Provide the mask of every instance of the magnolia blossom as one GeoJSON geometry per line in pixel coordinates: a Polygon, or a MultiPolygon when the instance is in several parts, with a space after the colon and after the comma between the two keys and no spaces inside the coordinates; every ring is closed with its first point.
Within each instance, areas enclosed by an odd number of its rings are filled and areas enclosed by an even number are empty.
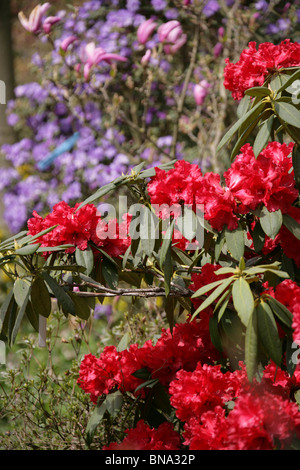
{"type": "Polygon", "coordinates": [[[144,66],[146,66],[148,64],[152,54],[152,51],[149,49],[147,49],[146,53],[144,55],[141,60],[141,64],[144,66]]]}
{"type": "Polygon", "coordinates": [[[77,40],[77,37],[75,36],[68,36],[61,42],[60,49],[65,52],[71,44],[77,40]]]}
{"type": "Polygon", "coordinates": [[[107,53],[103,48],[94,46],[96,44],[92,42],[88,44],[82,49],[81,59],[84,64],[84,78],[87,80],[89,77],[90,72],[94,65],[98,65],[102,60],[110,64],[112,60],[122,61],[124,62],[128,60],[124,57],[113,53],[107,53]]]}
{"type": "Polygon", "coordinates": [[[50,7],[50,3],[48,2],[46,3],[40,6],[40,4],[35,7],[32,11],[29,16],[29,18],[26,17],[23,12],[19,12],[18,17],[23,27],[28,31],[32,33],[36,33],[40,32],[41,28],[42,28],[43,18],[44,15],[50,7]]]}
{"type": "Polygon", "coordinates": [[[175,54],[185,43],[187,39],[187,35],[183,33],[181,25],[178,20],[172,20],[168,22],[161,25],[158,29],[158,33],[159,39],[164,45],[164,51],[168,54],[175,54]]]}
{"type": "Polygon", "coordinates": [[[148,40],[151,35],[157,27],[157,23],[151,18],[142,23],[139,27],[137,31],[137,36],[138,40],[141,44],[145,44],[148,40]]]}
{"type": "Polygon", "coordinates": [[[194,88],[193,92],[195,101],[198,106],[202,105],[204,101],[209,89],[211,85],[205,80],[201,80],[200,83],[195,85],[194,88]]]}
{"type": "Polygon", "coordinates": [[[45,33],[48,34],[51,32],[52,25],[53,25],[60,21],[60,18],[57,16],[50,16],[46,18],[42,26],[45,33]]]}

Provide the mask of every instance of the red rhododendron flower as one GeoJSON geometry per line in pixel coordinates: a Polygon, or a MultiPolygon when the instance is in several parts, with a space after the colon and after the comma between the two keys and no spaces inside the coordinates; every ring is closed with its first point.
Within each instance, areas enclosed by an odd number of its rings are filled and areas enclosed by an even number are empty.
{"type": "Polygon", "coordinates": [[[271,450],[277,448],[283,448],[291,443],[294,436],[299,434],[299,414],[298,405],[279,395],[271,393],[259,385],[256,388],[240,394],[236,400],[233,410],[229,412],[227,426],[228,449],[237,450],[271,450]]]}
{"type": "Polygon", "coordinates": [[[108,446],[101,449],[104,450],[179,450],[181,446],[181,442],[180,435],[174,429],[172,423],[165,422],[159,425],[157,429],[151,428],[142,420],[139,420],[135,428],[126,430],[126,436],[121,443],[112,443],[108,446]]]}
{"type": "Polygon", "coordinates": [[[229,230],[233,230],[237,228],[238,224],[238,220],[236,215],[237,205],[232,193],[221,186],[220,181],[220,175],[210,172],[204,175],[198,188],[195,198],[196,204],[203,204],[204,208],[204,217],[214,229],[221,231],[226,224],[229,230]]]}
{"type": "MultiPolygon", "coordinates": [[[[106,346],[98,359],[90,354],[85,356],[80,367],[78,384],[86,393],[90,394],[91,399],[95,404],[98,397],[109,392],[115,388],[119,389],[123,392],[133,392],[144,380],[135,377],[133,373],[141,369],[147,369],[152,378],[158,378],[161,383],[168,387],[171,380],[175,378],[177,371],[181,369],[194,371],[199,361],[212,362],[218,359],[219,355],[217,351],[211,343],[208,322],[204,319],[175,325],[171,335],[170,329],[163,329],[161,336],[154,346],[150,340],[140,347],[136,344],[132,344],[128,349],[118,352],[115,346],[106,346]]],[[[142,388],[136,393],[144,395],[146,389],[142,388]]]]}
{"type": "Polygon", "coordinates": [[[157,205],[156,214],[162,218],[170,218],[170,209],[174,214],[177,217],[182,214],[181,206],[186,205],[195,208],[195,195],[196,189],[202,177],[202,173],[198,165],[183,161],[175,162],[174,168],[167,171],[156,168],[155,169],[156,174],[151,179],[147,186],[152,206],[153,205],[157,205]]]}
{"type": "Polygon", "coordinates": [[[238,154],[231,166],[224,174],[226,184],[237,201],[240,203],[239,208],[240,213],[246,213],[250,210],[255,210],[260,204],[264,204],[270,212],[280,209],[284,214],[288,211],[298,195],[292,170],[292,160],[290,156],[293,147],[292,143],[288,145],[277,142],[270,142],[262,152],[255,158],[252,147],[248,143],[241,148],[241,154],[238,154]]]}
{"type": "Polygon", "coordinates": [[[300,66],[300,45],[297,43],[293,43],[287,38],[278,45],[266,42],[259,45],[257,50],[255,42],[250,42],[247,49],[243,50],[238,61],[234,64],[227,58],[224,73],[224,84],[225,88],[231,91],[234,99],[239,100],[244,96],[244,92],[251,87],[263,85],[268,75],[275,73],[283,67],[300,66]]]}
{"type": "Polygon", "coordinates": [[[50,228],[56,226],[53,230],[42,236],[37,239],[42,247],[53,247],[68,244],[75,246],[66,250],[69,253],[74,252],[76,247],[82,250],[87,250],[89,240],[100,247],[113,257],[117,257],[125,252],[130,244],[131,240],[128,234],[128,225],[131,218],[125,214],[124,220],[119,226],[116,220],[105,222],[98,213],[97,208],[92,204],[85,205],[79,209],[79,203],[73,208],[63,201],[54,206],[52,212],[44,218],[39,215],[34,210],[32,218],[28,220],[28,234],[35,235],[42,231],[50,228]]]}
{"type": "Polygon", "coordinates": [[[207,364],[198,363],[196,369],[192,372],[181,370],[176,374],[176,379],[170,383],[169,392],[171,396],[170,403],[176,410],[176,416],[181,420],[185,422],[194,417],[201,419],[202,414],[207,411],[212,411],[218,406],[224,406],[226,402],[233,399],[236,396],[241,385],[238,375],[230,372],[222,373],[220,365],[211,366],[207,364]]]}
{"type": "Polygon", "coordinates": [[[227,448],[226,440],[227,436],[227,420],[225,416],[225,409],[219,406],[215,406],[214,411],[209,411],[202,413],[201,420],[193,417],[185,424],[183,438],[184,436],[184,445],[188,446],[190,450],[226,450],[227,448]]]}

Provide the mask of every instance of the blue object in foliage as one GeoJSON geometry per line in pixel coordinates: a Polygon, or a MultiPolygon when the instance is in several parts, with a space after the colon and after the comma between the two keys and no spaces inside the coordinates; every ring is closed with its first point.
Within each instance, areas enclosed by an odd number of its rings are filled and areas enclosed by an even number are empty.
{"type": "Polygon", "coordinates": [[[60,145],[43,160],[42,161],[38,163],[38,169],[42,171],[46,170],[60,155],[71,150],[73,148],[77,141],[79,137],[79,133],[77,132],[76,132],[69,138],[60,145]]]}

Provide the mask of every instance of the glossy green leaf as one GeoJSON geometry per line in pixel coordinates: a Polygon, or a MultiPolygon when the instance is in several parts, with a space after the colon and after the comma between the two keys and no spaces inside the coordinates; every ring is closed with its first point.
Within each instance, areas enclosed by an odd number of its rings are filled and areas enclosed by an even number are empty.
{"type": "Polygon", "coordinates": [[[292,159],[294,171],[294,176],[297,188],[300,190],[300,152],[299,147],[298,145],[294,145],[292,153],[292,159]]]}
{"type": "Polygon", "coordinates": [[[46,318],[48,318],[51,312],[51,299],[49,291],[43,279],[38,275],[34,280],[32,285],[31,294],[31,299],[32,307],[36,314],[40,315],[46,318]]]}
{"type": "Polygon", "coordinates": [[[238,261],[244,256],[245,244],[244,232],[242,228],[239,226],[238,228],[234,230],[230,230],[226,229],[225,234],[227,247],[231,254],[234,259],[238,261]]]}
{"type": "Polygon", "coordinates": [[[118,271],[115,265],[108,260],[107,258],[103,258],[102,263],[102,273],[105,280],[108,285],[111,289],[116,289],[118,285],[119,280],[118,271]]]}
{"type": "Polygon", "coordinates": [[[248,95],[254,97],[261,97],[270,96],[272,92],[270,89],[264,86],[260,86],[262,87],[254,87],[250,88],[245,91],[245,95],[248,95]]]}
{"type": "Polygon", "coordinates": [[[3,324],[10,306],[11,306],[11,304],[14,300],[14,292],[12,288],[5,298],[1,306],[0,311],[0,331],[2,331],[3,324]]]}
{"type": "Polygon", "coordinates": [[[242,277],[241,277],[234,281],[232,288],[232,294],[234,306],[237,312],[240,319],[245,326],[247,326],[250,318],[254,309],[254,300],[252,292],[248,282],[242,277]]]}
{"type": "Polygon", "coordinates": [[[76,262],[79,266],[83,266],[86,270],[84,271],[86,275],[90,275],[94,267],[94,255],[92,250],[90,246],[88,246],[86,250],[81,250],[77,247],[76,246],[75,255],[76,262]]]}
{"type": "Polygon", "coordinates": [[[160,255],[160,267],[163,268],[164,261],[170,246],[171,246],[172,240],[172,236],[174,231],[175,223],[174,218],[171,223],[163,237],[162,243],[159,255],[160,255]]]}
{"type": "Polygon", "coordinates": [[[252,382],[257,370],[258,364],[258,343],[257,320],[257,311],[255,307],[249,319],[245,334],[245,360],[247,375],[250,382],[252,382]]]}
{"type": "Polygon", "coordinates": [[[109,414],[114,418],[118,416],[121,410],[124,401],[122,393],[118,390],[117,391],[110,393],[106,396],[105,402],[106,404],[106,408],[109,414]]]}
{"type": "Polygon", "coordinates": [[[281,322],[285,325],[290,329],[292,329],[292,325],[293,317],[292,313],[280,302],[276,299],[270,296],[269,295],[266,301],[270,306],[273,312],[281,322]]]}
{"type": "Polygon", "coordinates": [[[74,316],[76,315],[76,311],[74,303],[66,291],[57,283],[55,279],[51,277],[48,273],[44,272],[41,274],[46,283],[49,287],[59,303],[65,312],[67,312],[74,316]]]}
{"type": "Polygon", "coordinates": [[[259,221],[257,221],[254,228],[252,232],[252,235],[255,252],[258,253],[263,249],[265,242],[265,233],[263,230],[259,221]]]}
{"type": "Polygon", "coordinates": [[[234,280],[234,276],[223,279],[222,283],[217,287],[214,290],[201,304],[196,310],[193,315],[192,318],[193,318],[210,305],[225,291],[234,280]]]}
{"type": "Polygon", "coordinates": [[[85,321],[89,319],[91,312],[89,300],[89,298],[81,297],[81,296],[71,292],[69,294],[75,306],[75,315],[79,318],[85,321]]]}
{"type": "Polygon", "coordinates": [[[274,103],[276,113],[282,122],[289,124],[298,128],[300,128],[300,112],[296,107],[289,103],[281,102],[278,101],[274,103]]]}
{"type": "Polygon", "coordinates": [[[31,287],[30,283],[24,279],[20,278],[17,278],[14,284],[13,290],[15,299],[19,307],[23,307],[22,306],[26,298],[31,287]]]}
{"type": "Polygon", "coordinates": [[[267,144],[271,136],[274,119],[274,114],[264,121],[260,127],[254,142],[253,146],[253,150],[255,157],[257,157],[267,144]]]}
{"type": "MultiPolygon", "coordinates": [[[[287,78],[283,84],[275,91],[278,93],[280,93],[285,90],[291,85],[295,82],[294,81],[300,77],[300,70],[298,67],[297,69],[291,76],[287,78]]],[[[293,89],[294,91],[294,88],[293,89]]]]}
{"type": "Polygon", "coordinates": [[[265,101],[261,101],[258,103],[252,108],[243,115],[229,130],[223,137],[220,142],[217,148],[217,152],[218,151],[227,143],[245,122],[249,120],[249,126],[251,121],[251,120],[255,118],[257,112],[259,115],[265,107],[266,106],[266,102],[265,101]]]}
{"type": "Polygon", "coordinates": [[[29,300],[30,296],[30,288],[27,292],[26,296],[16,316],[16,317],[13,328],[12,329],[11,334],[9,338],[11,346],[13,344],[14,344],[24,316],[26,311],[27,304],[29,300]]]}
{"type": "Polygon", "coordinates": [[[97,405],[94,410],[87,424],[86,433],[87,437],[86,438],[88,446],[92,443],[95,432],[98,426],[101,422],[102,421],[107,410],[106,403],[106,399],[101,405],[97,405]]]}
{"type": "Polygon", "coordinates": [[[25,245],[25,246],[20,248],[15,251],[15,254],[22,256],[25,256],[34,254],[38,249],[40,245],[37,243],[35,244],[25,245]]]}
{"type": "Polygon", "coordinates": [[[221,352],[223,351],[223,347],[220,334],[219,329],[218,319],[214,316],[209,319],[209,329],[211,340],[216,349],[221,352]]]}
{"type": "Polygon", "coordinates": [[[221,280],[215,281],[213,282],[203,286],[196,291],[195,292],[192,296],[191,298],[196,298],[201,296],[205,294],[213,289],[223,283],[223,279],[219,279],[221,280]]]}
{"type": "Polygon", "coordinates": [[[281,211],[279,210],[273,212],[269,212],[265,206],[261,209],[259,216],[260,218],[260,223],[264,233],[272,239],[276,239],[275,238],[279,231],[282,225],[283,219],[281,211]]]}
{"type": "Polygon", "coordinates": [[[284,214],[283,217],[283,223],[290,232],[299,240],[300,240],[300,224],[295,220],[288,214],[284,214]]]}
{"type": "Polygon", "coordinates": [[[257,307],[257,320],[258,332],[259,338],[265,350],[271,359],[280,367],[282,355],[281,342],[279,337],[278,330],[274,316],[274,315],[269,305],[265,302],[261,302],[257,307]]]}

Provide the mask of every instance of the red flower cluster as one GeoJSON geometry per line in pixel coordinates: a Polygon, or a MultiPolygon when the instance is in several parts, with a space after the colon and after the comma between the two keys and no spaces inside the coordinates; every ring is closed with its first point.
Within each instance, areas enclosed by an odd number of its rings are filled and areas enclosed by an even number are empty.
{"type": "Polygon", "coordinates": [[[241,148],[241,153],[237,156],[231,166],[224,174],[225,181],[228,188],[232,194],[239,203],[239,209],[240,213],[246,213],[250,210],[254,210],[263,203],[270,212],[280,209],[283,213],[287,212],[298,195],[292,170],[292,160],[290,156],[293,147],[292,143],[288,145],[277,142],[270,142],[262,152],[255,158],[252,147],[248,143],[241,148]]]}
{"type": "MultiPolygon", "coordinates": [[[[124,392],[134,392],[137,386],[141,384],[144,380],[134,377],[133,373],[141,369],[147,369],[152,378],[157,378],[164,386],[168,387],[171,380],[173,380],[177,371],[181,369],[188,370],[194,370],[198,362],[213,362],[219,358],[219,354],[212,344],[210,338],[208,323],[205,318],[176,325],[171,335],[170,329],[163,329],[160,337],[154,346],[151,341],[147,341],[141,348],[136,344],[131,345],[128,349],[120,352],[113,346],[106,346],[99,358],[91,354],[86,355],[81,363],[78,382],[79,386],[90,395],[92,402],[96,403],[99,397],[117,388],[124,392]]],[[[142,394],[146,392],[143,387],[137,393],[142,394]]]]}
{"type": "Polygon", "coordinates": [[[283,448],[291,443],[294,436],[300,436],[300,422],[298,406],[295,402],[291,402],[284,389],[275,385],[274,373],[271,381],[270,374],[259,383],[249,384],[246,378],[244,369],[233,372],[222,373],[219,366],[198,365],[194,372],[179,371],[175,379],[170,385],[171,404],[175,407],[177,417],[184,422],[184,444],[188,446],[190,450],[261,450],[274,449],[278,444],[277,440],[283,448]]]}
{"type": "Polygon", "coordinates": [[[263,205],[271,212],[280,209],[283,213],[287,213],[298,195],[295,184],[290,155],[293,147],[292,143],[288,145],[271,141],[256,159],[252,148],[249,143],[243,146],[240,153],[230,167],[224,174],[226,187],[221,185],[220,176],[210,171],[203,176],[200,169],[196,165],[181,161],[176,162],[174,169],[167,171],[156,168],[156,174],[148,184],[148,191],[152,205],[156,205],[157,213],[163,218],[170,217],[171,206],[175,218],[181,214],[182,206],[187,205],[195,210],[203,209],[205,218],[215,230],[222,231],[225,225],[230,231],[238,227],[238,216],[263,205]]]}
{"type": "Polygon", "coordinates": [[[108,446],[101,449],[104,450],[179,450],[181,446],[181,442],[180,435],[174,429],[172,424],[165,422],[159,425],[157,429],[149,427],[144,421],[139,420],[135,428],[126,430],[126,436],[121,443],[112,443],[108,446]]]}
{"type": "Polygon", "coordinates": [[[262,43],[256,49],[256,43],[251,41],[248,45],[248,49],[244,49],[240,56],[239,60],[235,63],[231,63],[227,57],[226,62],[226,66],[224,72],[224,84],[225,88],[232,92],[232,95],[235,100],[239,100],[243,97],[246,90],[255,86],[262,86],[268,75],[272,74],[284,67],[300,66],[300,44],[296,43],[292,43],[287,38],[278,45],[270,43],[262,43]]]}
{"type": "Polygon", "coordinates": [[[115,219],[107,223],[101,219],[96,207],[92,204],[88,204],[78,209],[79,203],[73,208],[63,201],[54,206],[52,212],[44,218],[34,211],[32,218],[28,220],[28,234],[33,236],[56,225],[56,227],[52,230],[38,238],[37,241],[43,247],[53,247],[63,245],[75,245],[66,251],[72,254],[77,246],[81,250],[86,250],[88,246],[88,242],[92,242],[112,256],[117,257],[125,252],[130,243],[130,239],[128,235],[128,230],[127,221],[122,222],[119,227],[115,219]],[[119,236],[121,230],[126,235],[119,236]]]}

